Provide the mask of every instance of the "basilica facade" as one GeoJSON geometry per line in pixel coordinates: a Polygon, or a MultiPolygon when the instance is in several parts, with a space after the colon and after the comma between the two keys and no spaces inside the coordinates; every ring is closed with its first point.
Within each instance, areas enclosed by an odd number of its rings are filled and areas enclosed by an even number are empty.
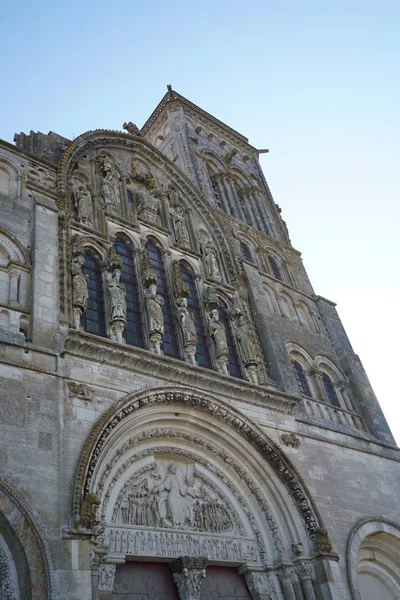
{"type": "Polygon", "coordinates": [[[1,381],[0,442],[0,598],[10,600],[239,600],[388,600],[400,597],[400,455],[360,360],[352,348],[333,302],[315,293],[279,208],[273,199],[259,164],[259,153],[246,138],[170,88],[142,128],[128,121],[121,131],[98,130],[86,132],[72,141],[54,133],[15,134],[14,144],[0,141],[0,365],[1,381]]]}

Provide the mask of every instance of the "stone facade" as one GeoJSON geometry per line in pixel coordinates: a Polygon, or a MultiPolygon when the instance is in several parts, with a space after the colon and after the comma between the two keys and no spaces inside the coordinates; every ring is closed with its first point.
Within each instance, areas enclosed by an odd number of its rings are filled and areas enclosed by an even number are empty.
{"type": "Polygon", "coordinates": [[[256,149],[244,137],[170,89],[141,130],[127,122],[123,131],[90,131],[71,141],[52,132],[15,135],[16,145],[0,142],[0,366],[3,408],[0,418],[0,599],[102,600],[144,598],[294,600],[397,599],[400,584],[399,453],[359,358],[353,352],[333,302],[316,295],[261,170],[256,149]]]}

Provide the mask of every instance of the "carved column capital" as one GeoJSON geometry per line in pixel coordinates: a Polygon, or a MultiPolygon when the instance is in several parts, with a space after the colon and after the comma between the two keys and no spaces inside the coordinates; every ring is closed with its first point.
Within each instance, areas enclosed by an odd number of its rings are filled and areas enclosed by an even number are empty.
{"type": "Polygon", "coordinates": [[[269,579],[268,574],[264,572],[260,572],[248,571],[244,576],[249,591],[251,595],[253,600],[270,600],[276,598],[276,591],[271,580],[269,579]]]}
{"type": "Polygon", "coordinates": [[[304,592],[305,600],[316,600],[315,594],[311,578],[312,574],[312,570],[313,568],[312,563],[308,562],[301,562],[295,569],[296,572],[301,581],[304,592]]]}
{"type": "Polygon", "coordinates": [[[115,564],[103,564],[105,563],[99,565],[98,570],[98,589],[101,591],[113,591],[116,566],[115,564]]]}
{"type": "Polygon", "coordinates": [[[203,582],[206,576],[207,558],[205,557],[192,557],[185,556],[177,558],[170,566],[174,581],[177,587],[180,600],[200,600],[203,582]]]}
{"type": "Polygon", "coordinates": [[[281,583],[283,591],[284,599],[287,600],[296,600],[296,598],[292,582],[293,569],[291,567],[283,566],[277,571],[277,575],[281,583]]]}

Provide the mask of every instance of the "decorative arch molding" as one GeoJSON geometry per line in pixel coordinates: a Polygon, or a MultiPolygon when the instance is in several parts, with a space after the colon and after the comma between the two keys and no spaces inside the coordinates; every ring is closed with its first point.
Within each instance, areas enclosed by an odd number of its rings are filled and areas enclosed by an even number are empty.
{"type": "Polygon", "coordinates": [[[0,482],[0,488],[1,516],[14,531],[18,538],[18,542],[22,547],[25,553],[29,568],[30,574],[30,581],[32,600],[56,600],[55,589],[54,574],[49,547],[45,536],[39,524],[37,519],[21,497],[11,486],[2,479],[0,482]]]}
{"type": "MultiPolygon", "coordinates": [[[[373,538],[378,539],[379,534],[389,534],[395,538],[398,546],[397,550],[391,550],[390,547],[386,548],[385,552],[389,551],[393,554],[398,562],[400,557],[399,551],[400,547],[400,524],[391,521],[379,516],[362,519],[356,523],[350,533],[347,546],[346,559],[346,566],[351,596],[351,600],[363,600],[360,592],[357,574],[357,566],[359,551],[366,539],[370,536],[373,538]]],[[[369,571],[382,578],[384,575],[383,570],[376,569],[369,571]]],[[[392,589],[392,578],[387,577],[387,588],[392,589]]],[[[398,587],[396,591],[398,594],[398,587]]]]}
{"type": "Polygon", "coordinates": [[[26,267],[30,267],[30,260],[28,252],[24,249],[18,240],[11,233],[4,229],[5,228],[0,227],[0,244],[7,252],[9,256],[10,262],[25,266],[26,267]]]}
{"type": "Polygon", "coordinates": [[[313,540],[323,528],[321,518],[299,474],[280,449],[252,422],[246,417],[221,400],[213,398],[195,389],[187,390],[177,388],[147,390],[128,395],[116,406],[109,409],[94,426],[83,449],[77,471],[73,501],[73,513],[77,518],[80,514],[83,498],[92,491],[92,480],[105,449],[109,447],[113,431],[120,427],[126,427],[135,414],[140,415],[146,408],[159,406],[160,408],[178,406],[192,414],[198,411],[221,423],[243,443],[247,443],[254,448],[255,454],[263,459],[289,493],[309,538],[313,540]]]}
{"type": "Polygon", "coordinates": [[[102,149],[105,153],[109,149],[129,150],[137,154],[137,157],[143,156],[151,167],[154,167],[174,183],[186,199],[196,208],[203,218],[222,253],[230,280],[235,281],[238,274],[233,255],[223,230],[213,215],[213,209],[209,202],[201,195],[189,180],[174,164],[142,137],[115,131],[99,129],[82,134],[70,144],[64,153],[59,164],[58,185],[58,206],[60,210],[70,214],[68,203],[68,181],[78,160],[90,149],[102,149]]]}

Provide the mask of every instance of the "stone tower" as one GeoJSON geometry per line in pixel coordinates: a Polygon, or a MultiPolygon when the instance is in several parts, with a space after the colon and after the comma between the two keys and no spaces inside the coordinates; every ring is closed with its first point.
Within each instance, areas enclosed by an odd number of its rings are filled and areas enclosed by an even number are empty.
{"type": "Polygon", "coordinates": [[[400,586],[399,453],[360,360],[352,349],[333,302],[316,295],[260,168],[258,151],[243,136],[169,88],[141,130],[129,121],[122,131],[94,130],[71,141],[52,132],[15,135],[15,145],[0,141],[0,370],[2,378],[0,516],[0,598],[78,600],[151,599],[364,600],[397,598],[400,586]]]}

